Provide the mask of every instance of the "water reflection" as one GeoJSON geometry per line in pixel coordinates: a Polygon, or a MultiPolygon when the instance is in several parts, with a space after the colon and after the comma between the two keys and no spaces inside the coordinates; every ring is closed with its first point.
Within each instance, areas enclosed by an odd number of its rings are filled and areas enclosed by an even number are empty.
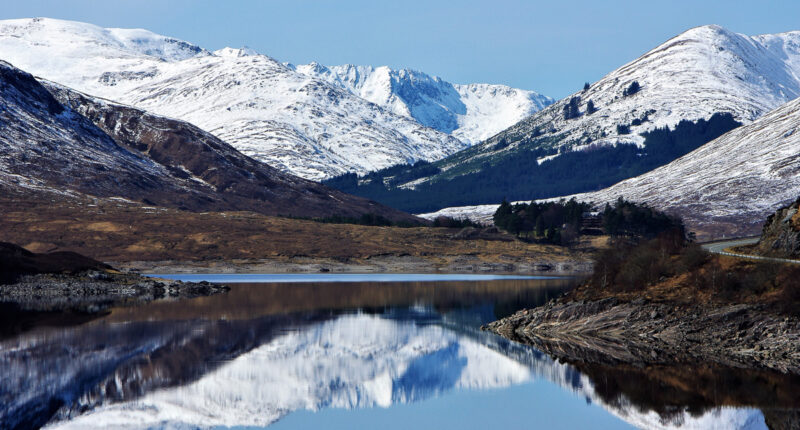
{"type": "Polygon", "coordinates": [[[764,428],[767,422],[778,428],[797,424],[797,378],[770,373],[751,373],[728,369],[637,369],[557,363],[540,351],[476,330],[482,324],[525,306],[537,306],[562,292],[573,280],[507,280],[478,282],[408,283],[273,284],[237,285],[226,295],[118,309],[93,321],[69,319],[65,326],[26,326],[22,333],[0,339],[0,420],[2,428],[37,427],[49,422],[55,428],[166,427],[232,425],[267,426],[295,411],[337,408],[353,410],[413,403],[467,390],[496,390],[542,380],[567,389],[632,424],[647,428],[764,428]]]}

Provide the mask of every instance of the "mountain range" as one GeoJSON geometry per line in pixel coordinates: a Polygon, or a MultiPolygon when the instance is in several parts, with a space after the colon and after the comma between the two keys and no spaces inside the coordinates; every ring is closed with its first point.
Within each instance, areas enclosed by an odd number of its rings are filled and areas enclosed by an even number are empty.
{"type": "Polygon", "coordinates": [[[477,145],[430,164],[394,168],[357,178],[345,176],[327,182],[332,186],[410,211],[427,212],[444,207],[498,202],[504,198],[519,200],[552,197],[602,189],[622,180],[642,174],[676,159],[742,124],[748,124],[800,95],[800,32],[755,36],[737,34],[718,26],[711,25],[691,29],[669,40],[579,91],[551,105],[477,145]]]}
{"type": "Polygon", "coordinates": [[[0,155],[0,185],[5,197],[56,199],[116,198],[141,205],[165,206],[199,211],[216,210],[246,210],[271,215],[322,217],[335,215],[358,216],[371,213],[392,219],[412,221],[413,217],[362,198],[354,197],[313,182],[281,172],[242,154],[214,136],[188,123],[151,114],[138,109],[83,94],[54,83],[40,80],[0,60],[0,155]]]}
{"type": "MultiPolygon", "coordinates": [[[[691,228],[699,230],[707,237],[750,235],[758,232],[767,216],[780,206],[795,200],[800,189],[800,98],[776,109],[748,125],[736,129],[704,145],[698,149],[664,166],[643,175],[629,179],[597,192],[578,194],[565,197],[600,204],[612,202],[620,197],[642,203],[681,216],[691,228]]],[[[431,218],[441,215],[470,218],[488,222],[498,205],[478,205],[448,208],[423,216],[431,218]]]]}
{"type": "Polygon", "coordinates": [[[301,65],[284,64],[246,48],[210,51],[187,42],[142,30],[106,29],[83,23],[38,18],[0,21],[0,56],[52,81],[35,78],[3,62],[3,141],[1,185],[8,191],[121,198],[143,203],[198,210],[250,210],[273,215],[312,216],[378,214],[397,220],[414,219],[351,193],[409,211],[487,219],[501,198],[525,200],[573,195],[600,203],[622,196],[683,215],[691,227],[712,235],[752,232],[771,209],[792,200],[798,170],[797,97],[800,93],[800,31],[747,37],[713,25],[689,29],[561,101],[499,85],[456,85],[421,72],[386,67],[301,65]],[[344,174],[325,181],[338,192],[283,172],[319,179],[344,174]]]}
{"type": "Polygon", "coordinates": [[[550,101],[535,94],[498,86],[463,87],[463,96],[450,84],[423,74],[402,71],[381,82],[384,100],[366,100],[357,91],[301,67],[302,73],[269,57],[250,50],[225,48],[212,52],[187,42],[141,30],[101,28],[90,24],[41,18],[0,21],[0,58],[24,70],[86,93],[132,105],[154,113],[185,120],[230,143],[245,154],[279,169],[309,179],[318,180],[347,172],[364,173],[396,164],[435,160],[465,148],[488,133],[481,125],[493,123],[496,132],[550,101]],[[398,107],[403,103],[408,107],[408,113],[398,107]]]}
{"type": "Polygon", "coordinates": [[[532,91],[521,90],[503,85],[481,84],[453,84],[421,72],[407,69],[395,70],[385,67],[345,65],[328,67],[315,63],[296,66],[287,64],[291,68],[306,75],[321,79],[402,116],[410,117],[424,125],[449,134],[466,143],[474,144],[488,138],[553,103],[552,99],[532,91]]]}

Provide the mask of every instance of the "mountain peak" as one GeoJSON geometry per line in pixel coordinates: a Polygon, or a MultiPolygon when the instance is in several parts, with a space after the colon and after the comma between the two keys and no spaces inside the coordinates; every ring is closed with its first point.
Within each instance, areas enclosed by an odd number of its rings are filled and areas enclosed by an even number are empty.
{"type": "Polygon", "coordinates": [[[470,91],[415,70],[352,65],[327,67],[316,62],[297,66],[279,63],[248,48],[224,48],[213,53],[186,42],[137,29],[110,29],[66,20],[0,20],[0,57],[22,69],[88,93],[191,122],[236,145],[248,155],[309,179],[320,179],[348,172],[364,173],[396,164],[421,160],[432,161],[458,151],[541,109],[549,101],[532,92],[470,91]]]}
{"type": "Polygon", "coordinates": [[[258,52],[246,46],[240,48],[236,48],[226,47],[215,51],[212,53],[216,56],[225,57],[242,57],[258,55],[260,54],[258,52]]]}
{"type": "Polygon", "coordinates": [[[34,64],[49,61],[49,57],[56,56],[81,59],[90,52],[99,52],[108,57],[125,58],[144,56],[152,57],[162,61],[179,61],[193,57],[211,54],[198,46],[179,39],[164,36],[142,29],[104,28],[88,23],[48,18],[25,18],[23,19],[0,20],[0,39],[7,54],[36,49],[40,52],[47,50],[47,55],[40,56],[35,63],[27,64],[14,61],[16,65],[26,70],[32,69],[34,64]]]}
{"type": "Polygon", "coordinates": [[[677,40],[684,40],[691,39],[706,42],[711,42],[720,40],[745,38],[749,39],[749,36],[748,36],[731,31],[726,28],[716,24],[709,24],[691,28],[676,36],[672,39],[666,42],[665,44],[669,44],[677,40]]]}
{"type": "Polygon", "coordinates": [[[530,91],[515,89],[502,85],[480,84],[461,85],[448,82],[437,76],[432,76],[420,71],[408,68],[393,69],[388,66],[368,66],[348,64],[325,67],[315,62],[306,65],[296,66],[294,70],[326,81],[360,97],[390,110],[396,114],[412,118],[424,125],[452,135],[467,143],[476,143],[519,121],[552,103],[551,99],[530,91]]]}

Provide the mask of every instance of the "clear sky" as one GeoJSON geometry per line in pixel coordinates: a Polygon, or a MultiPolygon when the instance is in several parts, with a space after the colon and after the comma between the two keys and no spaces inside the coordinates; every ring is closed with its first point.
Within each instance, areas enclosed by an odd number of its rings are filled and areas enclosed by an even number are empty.
{"type": "Polygon", "coordinates": [[[585,81],[593,81],[680,32],[697,25],[718,24],[737,32],[749,34],[774,33],[800,29],[800,0],[666,0],[656,1],[598,0],[558,0],[536,1],[512,0],[471,1],[407,0],[398,1],[366,0],[308,1],[304,0],[250,0],[246,1],[164,0],[35,0],[3,1],[0,19],[41,16],[83,21],[107,27],[138,27],[183,39],[213,50],[226,46],[248,46],[280,60],[299,64],[316,60],[323,64],[352,63],[414,68],[456,83],[482,82],[499,83],[537,91],[559,99],[581,88],[585,81]]]}

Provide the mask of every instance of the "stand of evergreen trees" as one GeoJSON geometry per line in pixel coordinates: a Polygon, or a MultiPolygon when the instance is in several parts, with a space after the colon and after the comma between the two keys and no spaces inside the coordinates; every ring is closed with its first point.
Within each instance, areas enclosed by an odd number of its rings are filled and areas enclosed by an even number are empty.
{"type": "Polygon", "coordinates": [[[651,208],[647,206],[624,200],[622,196],[613,205],[607,204],[602,213],[602,223],[604,232],[613,237],[622,237],[652,239],[661,234],[670,231],[680,233],[681,238],[685,236],[685,230],[682,220],[651,208]]]}
{"type": "Polygon", "coordinates": [[[623,96],[626,97],[630,96],[639,92],[641,88],[640,83],[639,85],[638,81],[634,81],[624,90],[623,91],[623,96]]]}
{"type": "Polygon", "coordinates": [[[534,201],[529,204],[521,204],[511,205],[505,198],[494,214],[493,219],[495,226],[518,236],[546,243],[568,244],[579,236],[581,223],[584,213],[590,209],[591,205],[587,203],[577,202],[574,198],[566,201],[538,203],[534,201]]]}
{"type": "Polygon", "coordinates": [[[590,99],[587,103],[586,112],[587,115],[590,115],[596,112],[597,110],[593,101],[591,100],[590,99]]]}
{"type": "MultiPolygon", "coordinates": [[[[510,204],[505,198],[493,216],[495,226],[520,237],[541,242],[567,245],[579,237],[581,233],[581,225],[585,215],[593,208],[591,204],[577,201],[573,198],[568,201],[547,202],[539,203],[534,201],[529,204],[510,204]]],[[[621,197],[612,205],[608,203],[600,214],[603,232],[613,238],[622,237],[635,240],[654,238],[666,232],[678,233],[681,237],[685,237],[685,229],[682,220],[653,209],[648,206],[627,201],[621,197]]]]}
{"type": "Polygon", "coordinates": [[[390,206],[414,213],[429,212],[451,206],[497,203],[505,197],[512,201],[548,198],[602,189],[622,180],[642,174],[661,166],[695,149],[709,141],[740,125],[730,113],[717,113],[708,120],[682,121],[673,129],[665,128],[657,129],[645,134],[644,149],[633,145],[599,146],[576,152],[567,152],[539,164],[539,158],[552,154],[552,150],[520,144],[513,154],[502,158],[476,171],[450,179],[420,184],[414,190],[395,188],[398,184],[437,173],[441,170],[436,163],[418,163],[413,166],[401,165],[368,174],[360,180],[354,173],[330,179],[325,184],[349,193],[369,198],[390,206]]]}

